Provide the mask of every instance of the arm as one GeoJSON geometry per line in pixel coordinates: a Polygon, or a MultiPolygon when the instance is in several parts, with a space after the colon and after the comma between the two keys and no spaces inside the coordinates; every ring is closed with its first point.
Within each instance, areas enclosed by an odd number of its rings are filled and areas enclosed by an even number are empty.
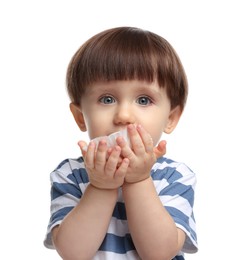
{"type": "Polygon", "coordinates": [[[161,260],[172,259],[182,247],[185,239],[185,233],[181,230],[177,228],[172,218],[163,206],[157,194],[151,177],[139,182],[130,184],[126,183],[123,186],[123,194],[125,202],[129,227],[135,246],[139,254],[142,259],[161,260]]]}
{"type": "MultiPolygon", "coordinates": [[[[94,143],[90,143],[87,152],[84,152],[84,156],[85,166],[88,173],[90,183],[78,204],[65,218],[61,224],[53,229],[52,233],[54,245],[56,249],[63,259],[67,260],[84,259],[91,259],[99,248],[105,236],[117,198],[118,193],[118,189],[123,183],[128,164],[128,159],[123,159],[119,167],[117,168],[121,150],[120,147],[115,147],[112,151],[110,155],[107,155],[107,146],[105,141],[100,141],[100,142],[96,152],[94,143]]],[[[80,142],[81,150],[85,144],[80,142]]]]}
{"type": "Polygon", "coordinates": [[[119,137],[118,142],[122,149],[122,156],[128,158],[130,162],[123,187],[123,194],[126,207],[129,228],[136,248],[139,254],[142,259],[153,259],[161,260],[172,259],[182,247],[185,240],[185,233],[177,228],[172,218],[162,204],[156,192],[150,173],[152,167],[156,160],[156,156],[160,155],[161,151],[166,152],[160,144],[155,148],[153,148],[152,140],[147,132],[140,126],[135,127],[129,126],[129,134],[132,146],[131,150],[123,140],[119,137]]]}
{"type": "Polygon", "coordinates": [[[91,259],[95,254],[102,242],[106,233],[109,223],[117,198],[117,190],[98,189],[90,184],[87,188],[79,203],[65,218],[61,224],[53,229],[52,234],[55,248],[64,260],[85,259],[91,259]]]}

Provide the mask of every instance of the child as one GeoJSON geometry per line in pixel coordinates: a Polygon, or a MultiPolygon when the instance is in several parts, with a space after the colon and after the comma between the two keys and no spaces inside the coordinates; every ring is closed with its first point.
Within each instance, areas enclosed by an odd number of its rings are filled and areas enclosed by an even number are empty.
{"type": "Polygon", "coordinates": [[[184,259],[184,253],[196,253],[197,245],[193,207],[196,178],[194,173],[184,164],[162,157],[165,153],[165,141],[159,142],[162,133],[171,133],[178,123],[186,102],[188,89],[186,76],[182,65],[175,51],[165,39],[151,32],[131,27],[120,27],[104,31],[90,38],[74,55],[69,65],[67,73],[67,88],[71,101],[70,108],[76,122],[81,131],[88,131],[90,139],[109,135],[115,132],[127,130],[129,141],[121,135],[117,137],[113,146],[109,147],[105,136],[97,143],[91,140],[88,146],[83,140],[79,144],[83,156],[77,159],[65,159],[51,174],[51,217],[44,245],[49,248],[55,248],[61,257],[66,260],[77,259],[144,259],[149,260],[184,259]]]}

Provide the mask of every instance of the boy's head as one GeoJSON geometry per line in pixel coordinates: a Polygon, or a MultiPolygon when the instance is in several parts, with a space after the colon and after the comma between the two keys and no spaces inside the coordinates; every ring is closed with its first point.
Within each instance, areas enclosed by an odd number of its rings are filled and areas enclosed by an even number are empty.
{"type": "Polygon", "coordinates": [[[76,106],[80,105],[82,97],[86,90],[90,85],[99,81],[106,82],[117,80],[140,80],[150,82],[157,81],[160,87],[166,88],[166,92],[171,104],[171,110],[178,106],[183,110],[186,102],[188,91],[187,79],[181,62],[172,46],[166,40],[160,36],[151,32],[132,27],[119,27],[104,31],[94,36],[82,45],[72,58],[67,71],[67,88],[70,99],[76,106]]]}

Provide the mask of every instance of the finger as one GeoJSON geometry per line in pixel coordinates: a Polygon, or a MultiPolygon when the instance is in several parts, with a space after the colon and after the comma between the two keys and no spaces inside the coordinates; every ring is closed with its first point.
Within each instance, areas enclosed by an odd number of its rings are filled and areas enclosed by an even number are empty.
{"type": "MultiPolygon", "coordinates": [[[[107,155],[107,159],[108,159],[113,150],[113,147],[109,147],[111,148],[108,148],[107,155]]],[[[119,166],[122,161],[122,159],[120,156],[118,159],[118,164],[119,166]]]]}
{"type": "Polygon", "coordinates": [[[132,150],[128,144],[123,137],[119,136],[120,137],[117,137],[116,141],[119,146],[120,146],[121,150],[121,154],[123,158],[127,158],[131,160],[131,159],[135,156],[132,150]]]}
{"type": "Polygon", "coordinates": [[[142,140],[146,152],[152,152],[153,150],[153,140],[150,134],[140,125],[138,125],[137,128],[137,130],[142,140]]]}
{"type": "Polygon", "coordinates": [[[111,154],[109,156],[105,166],[105,171],[106,175],[111,176],[113,176],[114,172],[116,171],[120,156],[121,150],[122,149],[118,146],[115,147],[111,149],[111,154]]]}
{"type": "Polygon", "coordinates": [[[119,167],[115,173],[114,177],[117,178],[124,178],[125,176],[130,162],[128,158],[124,158],[121,163],[119,167]]]}
{"type": "Polygon", "coordinates": [[[108,158],[112,152],[113,151],[113,147],[109,147],[107,151],[107,160],[108,158]]]}
{"type": "Polygon", "coordinates": [[[96,147],[95,143],[91,141],[88,146],[85,156],[84,160],[85,162],[86,167],[90,168],[91,169],[95,168],[94,167],[94,163],[95,151],[95,147],[96,147]]]}
{"type": "Polygon", "coordinates": [[[79,141],[78,144],[79,148],[80,147],[83,157],[85,157],[87,150],[87,143],[83,141],[79,141]]]}
{"type": "Polygon", "coordinates": [[[108,151],[106,140],[100,140],[98,144],[98,145],[95,156],[95,168],[99,170],[105,169],[104,168],[106,162],[107,154],[107,149],[108,151]]]}
{"type": "Polygon", "coordinates": [[[164,140],[163,140],[156,146],[158,147],[154,147],[154,153],[157,159],[158,158],[159,158],[166,154],[166,146],[167,142],[164,140]]]}
{"type": "Polygon", "coordinates": [[[144,153],[145,153],[145,148],[141,138],[136,128],[133,124],[129,124],[127,128],[128,129],[128,133],[132,147],[132,149],[136,155],[140,155],[144,153]]]}

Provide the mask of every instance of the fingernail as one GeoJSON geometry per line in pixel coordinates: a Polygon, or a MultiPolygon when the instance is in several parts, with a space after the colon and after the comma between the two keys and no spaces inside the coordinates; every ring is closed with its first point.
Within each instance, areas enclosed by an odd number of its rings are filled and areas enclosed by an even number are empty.
{"type": "Polygon", "coordinates": [[[134,129],[134,125],[133,124],[129,124],[128,127],[129,131],[130,130],[134,129]]]}
{"type": "Polygon", "coordinates": [[[83,151],[87,151],[87,146],[86,145],[81,148],[83,151]]]}
{"type": "Polygon", "coordinates": [[[93,147],[95,144],[94,142],[90,141],[89,146],[93,147]]]}

